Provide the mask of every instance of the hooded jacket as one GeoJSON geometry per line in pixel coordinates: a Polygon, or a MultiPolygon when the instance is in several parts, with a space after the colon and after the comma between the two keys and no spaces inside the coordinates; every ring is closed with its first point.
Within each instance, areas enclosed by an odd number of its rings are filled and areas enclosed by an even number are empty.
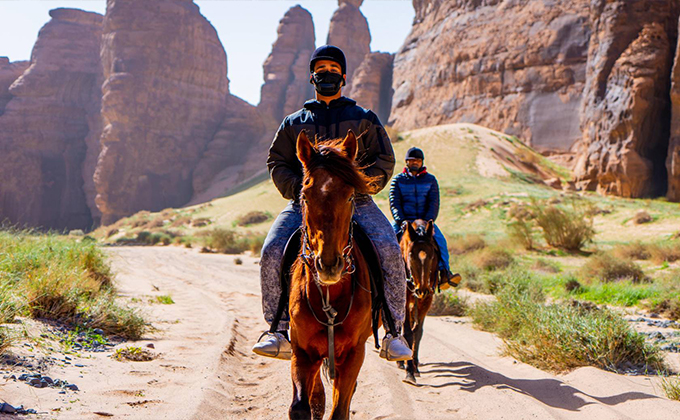
{"type": "Polygon", "coordinates": [[[427,169],[423,168],[414,176],[405,168],[403,172],[394,177],[391,183],[389,196],[390,200],[390,208],[395,221],[399,226],[404,220],[413,221],[417,219],[430,220],[436,220],[439,209],[440,199],[438,183],[434,175],[427,173],[427,169]]]}
{"type": "Polygon", "coordinates": [[[350,129],[357,135],[358,143],[357,159],[367,175],[380,178],[379,189],[383,189],[392,175],[395,164],[395,157],[390,140],[382,124],[374,113],[357,105],[355,101],[345,97],[341,97],[332,101],[328,104],[315,100],[308,100],[300,110],[287,116],[280,126],[269,149],[267,164],[272,179],[276,187],[284,198],[297,200],[301,189],[302,179],[302,165],[296,154],[297,138],[303,129],[312,141],[320,141],[344,137],[350,129]]]}

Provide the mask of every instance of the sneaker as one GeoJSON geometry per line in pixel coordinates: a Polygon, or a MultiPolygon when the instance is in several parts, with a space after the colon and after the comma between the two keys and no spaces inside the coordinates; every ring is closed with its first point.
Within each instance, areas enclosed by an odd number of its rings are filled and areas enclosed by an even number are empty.
{"type": "Polygon", "coordinates": [[[457,273],[452,273],[447,270],[440,270],[440,282],[439,286],[440,290],[445,290],[452,286],[456,288],[462,279],[461,275],[457,273]]]}
{"type": "Polygon", "coordinates": [[[285,360],[290,360],[292,356],[292,349],[289,340],[280,332],[273,333],[269,332],[265,332],[260,337],[257,343],[253,346],[252,351],[257,354],[262,356],[275,358],[285,360]]]}
{"type": "Polygon", "coordinates": [[[383,340],[380,352],[380,357],[390,361],[403,361],[412,360],[413,354],[406,341],[402,336],[393,337],[391,334],[387,334],[383,340]]]}

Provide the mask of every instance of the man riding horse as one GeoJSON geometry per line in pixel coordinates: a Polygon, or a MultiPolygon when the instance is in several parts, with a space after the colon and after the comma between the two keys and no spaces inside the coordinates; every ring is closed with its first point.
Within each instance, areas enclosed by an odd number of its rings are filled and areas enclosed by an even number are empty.
{"type": "MultiPolygon", "coordinates": [[[[315,87],[316,99],[305,102],[303,108],[285,118],[279,128],[270,147],[267,163],[272,180],[282,196],[290,201],[274,222],[263,245],[260,267],[262,299],[265,319],[270,325],[275,321],[282,289],[280,282],[284,250],[289,239],[302,223],[302,214],[299,200],[303,177],[302,166],[296,154],[296,144],[299,135],[303,130],[312,141],[318,141],[343,137],[350,130],[359,134],[357,159],[365,174],[378,179],[379,189],[384,188],[393,173],[395,158],[390,140],[378,117],[371,111],[356,105],[355,101],[342,96],[342,88],[346,83],[346,60],[343,52],[335,46],[327,45],[318,48],[312,55],[310,61],[310,81],[315,87]]],[[[383,311],[390,311],[397,331],[402,331],[406,290],[404,263],[398,242],[388,220],[368,194],[358,194],[355,198],[355,210],[353,219],[368,236],[375,246],[384,274],[384,290],[387,306],[383,311]]],[[[292,354],[291,345],[288,338],[289,314],[283,313],[276,332],[265,332],[253,349],[256,354],[282,359],[290,359],[292,354]]],[[[395,333],[385,335],[380,356],[392,361],[409,360],[413,353],[401,335],[395,333]]]]}
{"type": "MultiPolygon", "coordinates": [[[[440,199],[438,182],[435,176],[427,172],[427,168],[423,165],[424,161],[424,153],[420,148],[412,147],[407,152],[405,158],[406,166],[401,173],[393,178],[390,188],[390,206],[394,220],[393,227],[398,236],[402,234],[403,221],[412,222],[416,220],[435,221],[439,212],[440,199]]],[[[450,271],[449,254],[446,240],[440,229],[434,224],[434,236],[439,252],[439,287],[443,289],[453,286],[457,286],[461,279],[460,274],[454,274],[450,271]]]]}

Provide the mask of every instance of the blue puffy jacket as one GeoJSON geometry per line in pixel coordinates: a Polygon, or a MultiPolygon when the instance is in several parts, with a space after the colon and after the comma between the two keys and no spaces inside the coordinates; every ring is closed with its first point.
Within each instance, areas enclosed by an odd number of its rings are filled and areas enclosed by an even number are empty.
{"type": "Polygon", "coordinates": [[[440,199],[438,183],[435,177],[427,172],[424,167],[415,177],[405,169],[403,172],[393,178],[390,189],[390,204],[393,217],[399,226],[405,220],[413,221],[417,219],[430,220],[436,220],[438,215],[440,199]]]}

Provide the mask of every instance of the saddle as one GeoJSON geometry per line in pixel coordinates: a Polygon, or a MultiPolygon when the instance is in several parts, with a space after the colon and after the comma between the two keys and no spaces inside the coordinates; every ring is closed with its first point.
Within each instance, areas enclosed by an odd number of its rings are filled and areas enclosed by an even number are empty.
{"type": "MultiPolygon", "coordinates": [[[[372,327],[376,349],[379,348],[378,330],[381,313],[385,327],[392,336],[398,336],[392,315],[389,309],[384,292],[384,276],[377,251],[372,241],[356,222],[353,222],[354,239],[360,251],[366,260],[371,283],[371,301],[372,327]]],[[[302,228],[298,228],[289,239],[286,244],[281,264],[281,275],[280,279],[282,292],[279,301],[275,317],[270,327],[270,333],[276,332],[283,313],[288,311],[290,277],[292,266],[297,259],[300,252],[302,237],[302,228]]]]}

